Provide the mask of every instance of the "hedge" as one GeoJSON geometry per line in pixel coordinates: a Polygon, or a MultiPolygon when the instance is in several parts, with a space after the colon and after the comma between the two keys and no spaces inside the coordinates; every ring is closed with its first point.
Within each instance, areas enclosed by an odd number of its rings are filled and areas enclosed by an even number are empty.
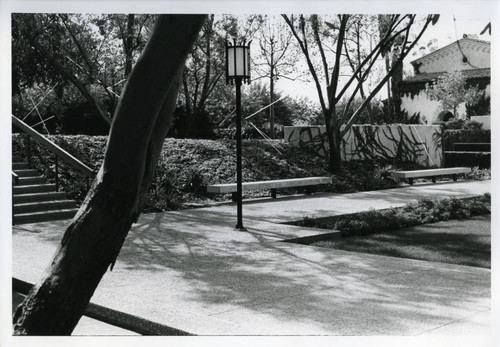
{"type": "Polygon", "coordinates": [[[455,130],[449,129],[444,131],[444,136],[443,147],[444,151],[453,151],[454,143],[491,143],[491,130],[477,129],[465,129],[455,130]]]}
{"type": "Polygon", "coordinates": [[[445,163],[445,167],[478,167],[482,169],[491,168],[491,152],[479,152],[457,151],[445,151],[444,154],[445,163]]]}

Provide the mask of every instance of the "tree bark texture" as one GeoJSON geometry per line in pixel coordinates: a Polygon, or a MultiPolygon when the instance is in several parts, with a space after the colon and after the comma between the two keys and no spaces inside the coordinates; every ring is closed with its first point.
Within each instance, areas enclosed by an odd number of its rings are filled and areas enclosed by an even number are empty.
{"type": "Polygon", "coordinates": [[[130,228],[139,215],[139,205],[147,190],[170,123],[183,67],[188,54],[205,18],[203,15],[161,15],[158,20],[151,37],[140,58],[133,69],[121,96],[113,121],[103,164],[82,206],[65,233],[46,276],[30,293],[14,315],[14,335],[69,335],[74,329],[108,267],[112,268],[130,228]]]}
{"type": "Polygon", "coordinates": [[[331,110],[327,113],[331,116],[325,118],[326,130],[326,134],[329,146],[328,156],[329,172],[335,175],[341,173],[342,169],[341,146],[342,136],[340,133],[340,128],[336,125],[335,120],[337,120],[333,109],[333,115],[331,110]]]}

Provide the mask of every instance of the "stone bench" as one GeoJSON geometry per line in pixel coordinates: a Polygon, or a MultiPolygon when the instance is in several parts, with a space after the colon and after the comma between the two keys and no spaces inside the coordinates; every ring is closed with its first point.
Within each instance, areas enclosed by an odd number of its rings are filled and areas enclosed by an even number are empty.
{"type": "MultiPolygon", "coordinates": [[[[332,184],[332,177],[308,177],[306,178],[298,178],[274,180],[263,181],[247,182],[242,183],[242,191],[253,190],[266,190],[270,189],[272,198],[276,198],[276,189],[281,188],[286,188],[304,186],[309,186],[323,184],[332,184]]],[[[237,185],[236,183],[231,183],[227,184],[223,184],[207,185],[207,193],[232,193],[233,201],[236,199],[237,185]]]]}
{"type": "Polygon", "coordinates": [[[471,172],[471,168],[467,167],[454,167],[452,168],[424,169],[422,170],[398,171],[391,172],[391,176],[402,179],[407,179],[409,184],[413,185],[414,178],[432,177],[432,182],[435,183],[438,176],[446,176],[450,175],[453,177],[453,181],[457,181],[458,174],[467,174],[471,172]]]}

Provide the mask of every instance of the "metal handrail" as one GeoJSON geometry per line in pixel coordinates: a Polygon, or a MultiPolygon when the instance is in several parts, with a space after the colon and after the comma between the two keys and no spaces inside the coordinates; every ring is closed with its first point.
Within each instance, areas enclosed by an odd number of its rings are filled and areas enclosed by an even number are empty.
{"type": "Polygon", "coordinates": [[[13,170],[12,173],[12,183],[15,185],[17,185],[19,181],[19,177],[13,170]]]}
{"type": "Polygon", "coordinates": [[[44,146],[62,160],[66,163],[74,168],[86,176],[92,178],[95,176],[95,172],[88,166],[83,163],[75,157],[51,141],[31,127],[13,115],[12,116],[12,123],[24,132],[35,139],[38,143],[44,146]]]}

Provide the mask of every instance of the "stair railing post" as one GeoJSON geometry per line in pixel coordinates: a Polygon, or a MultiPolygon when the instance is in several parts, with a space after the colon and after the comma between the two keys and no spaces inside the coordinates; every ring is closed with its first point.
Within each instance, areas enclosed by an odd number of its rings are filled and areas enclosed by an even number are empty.
{"type": "Polygon", "coordinates": [[[14,186],[12,186],[12,197],[11,201],[12,200],[11,204],[12,206],[11,205],[12,209],[11,211],[12,217],[12,225],[15,225],[14,212],[14,186]]]}
{"type": "Polygon", "coordinates": [[[55,177],[56,191],[59,191],[59,176],[58,159],[57,155],[55,155],[55,177]]]}
{"type": "Polygon", "coordinates": [[[28,168],[30,169],[32,168],[31,161],[31,144],[30,135],[28,134],[26,134],[27,138],[26,139],[27,152],[27,156],[28,168]]]}

